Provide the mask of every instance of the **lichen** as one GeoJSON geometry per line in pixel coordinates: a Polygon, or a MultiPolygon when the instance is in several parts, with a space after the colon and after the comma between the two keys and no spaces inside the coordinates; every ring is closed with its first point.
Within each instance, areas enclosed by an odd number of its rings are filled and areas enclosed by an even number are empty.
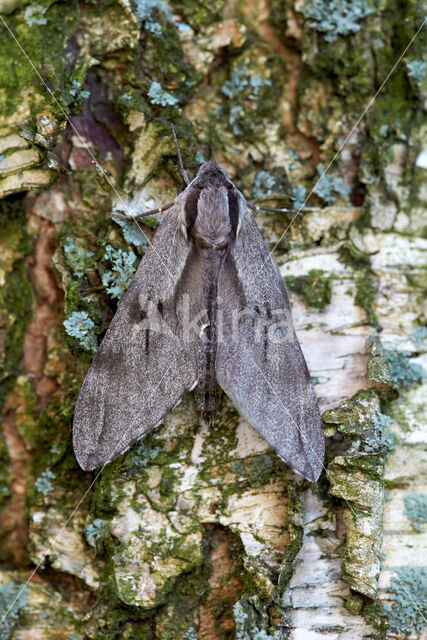
{"type": "Polygon", "coordinates": [[[301,208],[304,204],[307,196],[307,189],[305,186],[301,185],[296,185],[293,191],[294,200],[293,205],[293,209],[297,210],[301,208]]]}
{"type": "Polygon", "coordinates": [[[86,530],[86,536],[89,544],[94,545],[96,541],[100,539],[109,534],[108,524],[108,520],[103,519],[99,518],[95,518],[92,522],[87,525],[86,530]]]}
{"type": "Polygon", "coordinates": [[[247,92],[256,96],[259,94],[261,87],[266,86],[271,86],[271,80],[264,78],[258,74],[251,75],[242,67],[235,67],[233,70],[229,79],[222,85],[221,90],[228,98],[232,100],[240,94],[247,92]]]}
{"type": "Polygon", "coordinates": [[[422,381],[425,373],[421,365],[410,361],[410,354],[406,352],[393,352],[387,351],[385,354],[389,364],[393,384],[397,388],[401,387],[406,388],[410,387],[422,381]]]}
{"type": "Polygon", "coordinates": [[[36,479],[35,484],[36,489],[43,494],[46,495],[52,491],[53,491],[54,487],[52,483],[56,476],[53,472],[49,471],[45,471],[36,479]]]}
{"type": "Polygon", "coordinates": [[[114,298],[120,300],[126,291],[135,273],[137,266],[137,257],[132,250],[126,252],[119,249],[115,249],[111,245],[107,245],[105,250],[104,259],[109,261],[112,265],[111,270],[103,274],[102,279],[103,284],[106,288],[107,292],[114,298]]]}
{"type": "Polygon", "coordinates": [[[400,637],[407,637],[414,633],[421,633],[426,625],[427,609],[427,568],[423,567],[408,566],[394,568],[395,575],[392,579],[389,589],[389,599],[394,602],[391,609],[385,609],[388,611],[389,633],[396,634],[400,637]]]}
{"type": "Polygon", "coordinates": [[[421,532],[421,524],[426,523],[427,521],[427,494],[420,493],[416,491],[413,491],[404,498],[405,512],[412,525],[417,532],[421,532]]]}
{"type": "Polygon", "coordinates": [[[160,18],[161,14],[166,20],[171,20],[173,16],[166,1],[160,0],[136,0],[136,11],[137,15],[142,22],[145,29],[158,36],[162,34],[162,25],[155,18],[157,11],[160,18]]]}
{"type": "Polygon", "coordinates": [[[408,73],[409,77],[413,78],[419,87],[421,87],[426,77],[427,69],[427,65],[425,61],[421,60],[415,60],[406,63],[408,69],[408,73]]]}
{"type": "Polygon", "coordinates": [[[12,632],[19,622],[21,612],[27,604],[28,600],[28,591],[25,585],[19,585],[12,581],[8,581],[0,585],[0,618],[1,622],[0,635],[0,640],[9,640],[12,632]]]}
{"type": "Polygon", "coordinates": [[[85,350],[89,352],[95,352],[97,348],[97,339],[94,331],[95,325],[94,321],[89,316],[87,312],[83,311],[74,311],[63,323],[64,326],[67,333],[70,337],[75,338],[79,345],[85,350]]]}
{"type": "Polygon", "coordinates": [[[82,277],[86,270],[93,264],[93,259],[94,253],[76,244],[73,238],[69,237],[65,239],[64,247],[64,251],[66,258],[68,264],[73,271],[74,275],[78,277],[82,277]]]}
{"type": "Polygon", "coordinates": [[[256,175],[252,194],[253,198],[256,198],[272,194],[271,193],[276,181],[274,177],[269,172],[265,171],[261,171],[256,175]]]}
{"type": "MultiPolygon", "coordinates": [[[[134,220],[128,220],[113,218],[116,223],[122,228],[124,238],[128,243],[132,244],[136,247],[145,248],[148,243],[146,236],[140,228],[138,224],[136,224],[134,220]]],[[[145,217],[144,221],[144,225],[148,225],[156,228],[159,222],[154,218],[151,219],[151,225],[149,219],[145,217]]]]}
{"type": "Polygon", "coordinates": [[[225,97],[214,111],[214,116],[219,121],[227,120],[236,138],[240,138],[246,134],[250,134],[252,138],[257,123],[261,122],[268,115],[268,106],[274,98],[274,90],[272,78],[261,76],[254,68],[254,63],[248,60],[246,64],[236,64],[231,71],[229,78],[221,86],[221,90],[225,97]]]}
{"type": "Polygon", "coordinates": [[[320,177],[313,189],[313,192],[317,195],[329,205],[335,202],[336,198],[336,194],[342,195],[343,197],[347,197],[350,192],[350,188],[342,183],[342,177],[333,177],[327,173],[325,173],[324,165],[320,162],[317,166],[317,171],[320,177]]]}
{"type": "Polygon", "coordinates": [[[360,21],[373,12],[365,0],[331,0],[328,2],[324,0],[307,0],[302,8],[302,12],[305,17],[311,21],[310,26],[320,32],[325,34],[325,40],[328,42],[335,42],[338,35],[346,36],[356,32],[361,28],[360,21]]]}
{"type": "Polygon", "coordinates": [[[233,612],[236,628],[236,640],[279,640],[278,635],[271,635],[264,629],[259,629],[259,617],[260,617],[250,600],[241,600],[233,605],[233,612]]]}
{"type": "Polygon", "coordinates": [[[172,106],[178,104],[178,99],[163,88],[159,82],[153,81],[150,86],[148,93],[148,96],[152,104],[164,106],[172,106]]]}

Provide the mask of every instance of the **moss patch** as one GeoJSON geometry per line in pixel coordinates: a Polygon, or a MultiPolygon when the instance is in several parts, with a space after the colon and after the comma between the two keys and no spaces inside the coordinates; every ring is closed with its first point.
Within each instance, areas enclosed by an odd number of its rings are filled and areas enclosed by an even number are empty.
{"type": "Polygon", "coordinates": [[[312,269],[307,276],[286,276],[284,278],[289,289],[303,296],[306,300],[308,305],[312,307],[321,309],[330,303],[332,294],[332,281],[335,276],[325,276],[323,270],[319,269],[312,269]]]}

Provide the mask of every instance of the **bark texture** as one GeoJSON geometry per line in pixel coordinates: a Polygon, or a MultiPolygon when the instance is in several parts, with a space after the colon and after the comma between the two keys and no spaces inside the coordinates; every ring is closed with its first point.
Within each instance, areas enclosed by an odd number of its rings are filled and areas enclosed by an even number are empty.
{"type": "Polygon", "coordinates": [[[0,441],[0,593],[0,639],[269,640],[350,640],[423,637],[427,575],[425,564],[427,507],[424,412],[425,325],[422,312],[426,242],[423,238],[427,160],[425,31],[420,32],[357,127],[351,129],[425,18],[416,0],[315,0],[197,1],[107,0],[103,2],[1,0],[0,33],[0,392],[2,423],[0,441]],[[110,211],[150,209],[172,200],[182,187],[169,121],[175,122],[187,170],[191,175],[212,150],[238,188],[255,203],[298,209],[308,195],[310,211],[298,216],[263,212],[256,217],[290,290],[295,324],[322,408],[328,445],[324,472],[315,486],[293,473],[239,415],[225,396],[214,427],[199,428],[190,395],[158,428],[99,474],[81,472],[71,449],[71,424],[76,399],[89,363],[140,260],[158,222],[155,215],[137,225],[108,219],[110,211]]]}

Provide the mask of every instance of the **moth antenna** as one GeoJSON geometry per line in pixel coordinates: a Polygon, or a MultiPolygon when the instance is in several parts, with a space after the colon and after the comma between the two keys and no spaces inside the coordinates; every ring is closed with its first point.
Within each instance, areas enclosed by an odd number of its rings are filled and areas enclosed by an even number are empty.
{"type": "Polygon", "coordinates": [[[213,143],[210,143],[211,159],[211,161],[215,161],[216,163],[216,156],[214,147],[213,143]]]}
{"type": "Polygon", "coordinates": [[[189,178],[184,166],[180,149],[178,141],[176,134],[175,128],[173,123],[170,123],[176,147],[176,151],[177,153],[180,170],[181,175],[186,185],[188,186],[190,182],[189,178]]]}

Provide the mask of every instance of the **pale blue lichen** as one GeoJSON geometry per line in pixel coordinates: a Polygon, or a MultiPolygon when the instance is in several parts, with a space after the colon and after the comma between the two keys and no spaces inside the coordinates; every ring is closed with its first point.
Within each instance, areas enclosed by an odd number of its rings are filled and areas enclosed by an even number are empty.
{"type": "Polygon", "coordinates": [[[384,352],[389,364],[391,376],[393,382],[396,387],[402,387],[406,388],[422,381],[425,373],[423,367],[418,363],[412,363],[410,360],[410,354],[406,352],[384,352]]]}
{"type": "Polygon", "coordinates": [[[135,273],[137,266],[137,257],[132,250],[128,252],[119,249],[115,249],[111,246],[107,245],[104,258],[112,264],[111,271],[103,274],[102,278],[102,282],[111,296],[119,300],[123,297],[135,273]]]}
{"type": "Polygon", "coordinates": [[[427,327],[423,326],[422,327],[418,327],[414,329],[413,334],[417,342],[421,344],[426,340],[427,336],[427,327]]]}
{"type": "Polygon", "coordinates": [[[178,99],[163,88],[159,82],[153,81],[148,92],[148,96],[152,104],[164,106],[172,106],[178,104],[178,99]]]}
{"type": "Polygon", "coordinates": [[[389,615],[388,619],[389,625],[388,631],[392,634],[396,634],[406,636],[418,632],[422,632],[425,626],[427,614],[427,568],[423,567],[407,566],[394,568],[396,576],[393,577],[389,589],[389,599],[394,601],[392,608],[386,607],[384,608],[389,615]]]}
{"type": "Polygon", "coordinates": [[[200,165],[207,161],[206,160],[204,155],[201,151],[197,151],[195,155],[195,160],[198,165],[200,165]]]}
{"type": "Polygon", "coordinates": [[[256,176],[254,181],[254,185],[252,195],[255,198],[271,195],[274,186],[276,181],[274,177],[269,172],[265,171],[260,171],[256,176]]]}
{"type": "Polygon", "coordinates": [[[136,0],[136,11],[137,15],[143,23],[144,27],[149,31],[155,35],[161,35],[162,31],[162,26],[155,18],[155,14],[156,10],[168,20],[174,19],[167,3],[163,0],[136,0]]]}
{"type": "Polygon", "coordinates": [[[183,637],[183,640],[197,640],[197,633],[194,627],[189,627],[189,628],[186,632],[183,637]]]}
{"type": "Polygon", "coordinates": [[[382,124],[380,127],[379,132],[382,137],[387,137],[389,129],[389,125],[385,124],[382,124]]]}
{"type": "Polygon", "coordinates": [[[232,100],[236,98],[237,95],[249,90],[250,93],[256,96],[259,94],[260,90],[263,86],[271,86],[271,81],[258,74],[253,75],[249,74],[247,70],[242,67],[236,67],[231,73],[230,79],[228,80],[222,85],[221,90],[226,96],[232,100]]]}
{"type": "Polygon", "coordinates": [[[342,178],[338,177],[332,177],[327,174],[323,175],[324,171],[324,165],[320,162],[317,166],[317,170],[320,177],[312,191],[328,204],[332,204],[336,199],[335,193],[339,194],[345,197],[349,195],[350,191],[350,188],[342,183],[342,178]]]}
{"type": "Polygon", "coordinates": [[[390,417],[380,412],[372,414],[371,420],[374,427],[376,429],[380,432],[381,436],[381,445],[385,453],[386,457],[393,451],[396,449],[398,438],[396,434],[391,431],[391,427],[392,421],[390,417]]]}
{"type": "Polygon", "coordinates": [[[54,473],[50,471],[45,471],[37,478],[35,482],[35,486],[38,491],[44,495],[46,495],[54,490],[54,486],[52,482],[56,477],[54,473]]]}
{"type": "Polygon", "coordinates": [[[87,351],[91,352],[95,352],[97,348],[97,339],[94,331],[95,323],[85,311],[74,311],[63,324],[68,335],[77,339],[81,347],[87,351]]]}
{"type": "Polygon", "coordinates": [[[418,86],[422,86],[423,83],[426,76],[427,65],[425,61],[419,60],[415,60],[407,63],[406,65],[408,69],[408,76],[414,79],[418,86]]]}
{"type": "MultiPolygon", "coordinates": [[[[126,241],[131,244],[138,247],[145,247],[148,243],[147,238],[139,227],[137,222],[131,219],[127,220],[120,218],[113,218],[116,223],[122,228],[123,234],[126,241]]],[[[147,219],[145,219],[145,223],[148,223],[147,219]]]]}
{"type": "Polygon", "coordinates": [[[298,185],[294,188],[293,192],[294,200],[293,204],[293,208],[297,210],[303,206],[305,202],[307,193],[307,189],[303,186],[302,185],[298,185]]]}
{"type": "Polygon", "coordinates": [[[409,495],[405,496],[404,500],[405,508],[405,512],[412,525],[417,532],[421,532],[421,524],[426,523],[427,521],[427,495],[413,490],[409,495]]]}
{"type": "Polygon", "coordinates": [[[311,20],[310,27],[320,32],[325,34],[324,37],[327,42],[335,42],[338,35],[347,36],[360,30],[361,26],[360,21],[373,12],[365,0],[308,0],[302,8],[302,12],[305,18],[311,20]]]}
{"type": "MultiPolygon", "coordinates": [[[[245,121],[247,120],[247,109],[242,105],[242,101],[250,100],[253,105],[254,97],[259,96],[260,92],[263,87],[271,86],[271,80],[264,78],[258,74],[251,74],[246,67],[236,67],[232,71],[229,79],[222,85],[221,90],[232,103],[228,107],[228,121],[235,135],[239,136],[243,134],[245,121]],[[239,100],[240,104],[236,104],[239,100]]],[[[224,113],[224,107],[221,105],[215,111],[221,119],[224,113]]]]}
{"type": "Polygon", "coordinates": [[[9,581],[0,585],[0,620],[2,620],[0,627],[0,640],[9,640],[14,628],[18,625],[21,610],[28,604],[28,590],[26,586],[19,585],[12,581],[9,581]]]}
{"type": "Polygon", "coordinates": [[[146,445],[143,439],[139,444],[137,448],[133,453],[132,458],[133,462],[141,466],[146,466],[150,460],[156,459],[158,455],[162,452],[162,448],[157,446],[151,447],[146,445]]]}
{"type": "Polygon", "coordinates": [[[243,135],[243,129],[241,125],[245,115],[245,111],[242,106],[238,105],[234,105],[230,110],[229,118],[229,122],[235,135],[243,135]]]}
{"type": "Polygon", "coordinates": [[[73,79],[71,88],[70,88],[68,92],[70,96],[74,99],[86,99],[90,97],[91,93],[89,90],[85,90],[81,88],[83,84],[79,81],[75,79],[73,79]]]}
{"type": "Polygon", "coordinates": [[[73,271],[74,275],[78,277],[82,277],[85,271],[91,266],[94,253],[84,248],[77,245],[72,237],[67,237],[64,246],[64,251],[67,263],[73,271]]]}
{"type": "Polygon", "coordinates": [[[108,533],[108,521],[100,518],[96,518],[93,522],[87,525],[86,530],[86,536],[89,543],[93,545],[95,542],[105,536],[106,533],[108,533]]]}

